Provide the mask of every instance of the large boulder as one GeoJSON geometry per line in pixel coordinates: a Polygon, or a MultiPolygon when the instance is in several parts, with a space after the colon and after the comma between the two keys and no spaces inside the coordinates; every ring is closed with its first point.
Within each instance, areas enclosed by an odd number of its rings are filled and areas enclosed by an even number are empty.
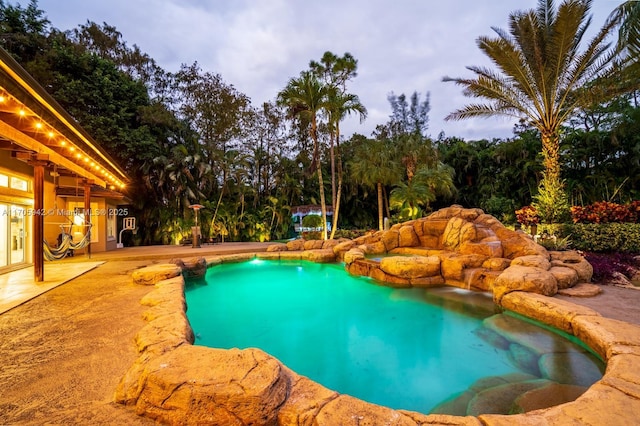
{"type": "Polygon", "coordinates": [[[577,274],[579,282],[590,282],[593,274],[593,267],[578,251],[554,251],[549,253],[550,255],[552,266],[567,267],[575,270],[577,274]]]}
{"type": "Polygon", "coordinates": [[[549,272],[556,278],[558,285],[558,289],[564,289],[572,287],[577,283],[579,279],[578,274],[575,269],[569,267],[559,266],[554,266],[549,269],[549,272]]]}
{"type": "Polygon", "coordinates": [[[530,266],[512,265],[502,272],[493,285],[493,292],[494,300],[498,305],[504,295],[516,291],[523,291],[541,294],[547,296],[552,296],[556,294],[558,290],[558,286],[556,278],[547,270],[530,266]]]}
{"type": "Polygon", "coordinates": [[[530,267],[534,267],[546,270],[550,269],[551,265],[549,261],[549,257],[544,255],[524,255],[513,259],[510,265],[517,265],[530,267]]]}
{"type": "Polygon", "coordinates": [[[431,256],[427,257],[421,256],[389,256],[380,260],[380,269],[390,275],[405,278],[411,278],[430,277],[440,275],[440,258],[436,256],[431,256]]]}
{"type": "Polygon", "coordinates": [[[287,245],[284,243],[275,243],[268,246],[266,251],[269,252],[274,252],[287,251],[288,249],[287,245]]]}
{"type": "Polygon", "coordinates": [[[288,252],[289,251],[297,251],[304,250],[304,245],[305,241],[301,239],[295,239],[297,240],[288,241],[286,244],[288,252]]]}
{"type": "Polygon", "coordinates": [[[187,278],[200,278],[205,276],[207,268],[207,260],[203,257],[196,257],[185,260],[181,259],[172,259],[168,262],[181,267],[183,275],[187,278]]]}
{"type": "Polygon", "coordinates": [[[403,226],[399,230],[399,241],[398,243],[399,247],[412,247],[420,245],[420,240],[418,236],[415,231],[413,226],[408,224],[403,226]]]}
{"type": "Polygon", "coordinates": [[[132,279],[134,284],[145,285],[154,285],[158,282],[181,275],[182,271],[181,267],[174,264],[169,263],[165,264],[159,264],[146,267],[136,270],[132,274],[132,279]]]}
{"type": "Polygon", "coordinates": [[[444,252],[440,255],[441,261],[441,273],[445,280],[451,280],[460,282],[463,281],[465,268],[476,268],[481,266],[487,259],[485,256],[477,255],[462,255],[448,252],[444,252]]]}
{"type": "Polygon", "coordinates": [[[395,229],[394,230],[390,230],[382,235],[381,240],[385,247],[385,250],[388,252],[400,246],[400,231],[395,229]]]}
{"type": "Polygon", "coordinates": [[[335,262],[336,256],[331,247],[325,249],[320,249],[308,250],[304,252],[303,259],[319,263],[326,263],[335,262]]]}
{"type": "Polygon", "coordinates": [[[137,410],[164,424],[218,424],[223,425],[276,424],[278,411],[286,399],[289,387],[288,377],[278,360],[257,349],[236,349],[224,350],[199,346],[183,345],[163,355],[150,359],[128,397],[127,403],[135,405],[137,410]]]}

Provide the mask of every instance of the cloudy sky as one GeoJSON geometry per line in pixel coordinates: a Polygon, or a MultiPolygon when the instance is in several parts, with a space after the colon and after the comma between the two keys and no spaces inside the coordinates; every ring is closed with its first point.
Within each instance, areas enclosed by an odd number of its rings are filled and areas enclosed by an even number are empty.
{"type": "MultiPolygon", "coordinates": [[[[324,0],[318,1],[277,0],[39,0],[38,5],[47,15],[53,26],[61,30],[71,29],[90,20],[115,26],[129,45],[136,44],[168,71],[177,71],[181,64],[199,63],[203,70],[221,75],[225,81],[250,97],[254,106],[274,99],[290,78],[307,69],[310,60],[319,60],[326,50],[340,55],[349,51],[358,61],[358,76],[351,82],[350,91],[358,95],[370,114],[362,125],[355,117],[342,124],[345,136],[355,132],[369,136],[377,124],[385,124],[390,113],[387,96],[390,92],[410,94],[417,90],[423,97],[427,91],[431,93],[430,133],[434,138],[443,130],[446,135],[474,139],[512,136],[513,121],[505,119],[477,119],[459,122],[444,122],[444,116],[469,102],[455,84],[442,82],[442,76],[469,77],[473,75],[464,67],[470,65],[491,65],[474,44],[478,36],[494,34],[490,27],[507,28],[509,13],[515,10],[534,8],[538,0],[324,0]]],[[[593,0],[593,31],[600,28],[609,14],[622,1],[616,0],[593,0]]],[[[19,0],[24,7],[29,0],[19,0]]]]}

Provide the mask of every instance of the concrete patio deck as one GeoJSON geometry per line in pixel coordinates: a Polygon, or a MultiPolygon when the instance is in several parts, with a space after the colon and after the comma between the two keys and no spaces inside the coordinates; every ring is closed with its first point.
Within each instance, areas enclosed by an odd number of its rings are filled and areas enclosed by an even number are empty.
{"type": "Polygon", "coordinates": [[[0,274],[0,314],[18,306],[91,270],[107,261],[145,260],[198,257],[203,257],[234,253],[258,252],[265,251],[270,243],[223,243],[212,245],[204,245],[198,249],[190,246],[152,246],[130,247],[107,252],[95,253],[90,256],[80,253],[73,257],[69,257],[58,261],[46,262],[44,269],[44,281],[38,283],[34,282],[34,271],[32,266],[3,274],[0,274]]]}

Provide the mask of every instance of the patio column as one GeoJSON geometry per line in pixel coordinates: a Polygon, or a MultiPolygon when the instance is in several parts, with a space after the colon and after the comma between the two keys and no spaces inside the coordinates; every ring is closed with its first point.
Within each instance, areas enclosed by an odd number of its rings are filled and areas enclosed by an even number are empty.
{"type": "Polygon", "coordinates": [[[86,252],[89,258],[91,258],[91,226],[87,226],[91,224],[91,206],[90,202],[91,198],[91,186],[93,183],[93,181],[85,179],[83,180],[84,186],[84,214],[85,228],[85,232],[89,232],[88,239],[89,237],[89,242],[86,248],[86,252]]]}
{"type": "Polygon", "coordinates": [[[33,227],[32,237],[34,272],[34,282],[42,282],[44,279],[44,216],[44,169],[48,162],[35,160],[29,162],[33,167],[34,214],[32,215],[33,221],[32,225],[33,227]]]}

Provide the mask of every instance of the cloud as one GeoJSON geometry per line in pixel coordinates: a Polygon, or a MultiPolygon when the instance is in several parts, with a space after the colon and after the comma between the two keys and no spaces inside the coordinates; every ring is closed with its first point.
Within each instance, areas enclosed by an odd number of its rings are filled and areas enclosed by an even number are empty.
{"type": "MultiPolygon", "coordinates": [[[[39,7],[45,11],[55,27],[66,30],[90,20],[115,26],[130,45],[136,44],[168,71],[176,71],[182,63],[190,64],[197,61],[204,71],[221,74],[225,81],[250,97],[255,105],[274,99],[290,78],[307,69],[310,60],[319,60],[327,49],[339,55],[349,51],[359,62],[358,77],[350,84],[350,90],[359,95],[370,116],[362,126],[355,117],[343,124],[344,135],[357,132],[368,136],[377,124],[385,124],[390,112],[387,96],[390,92],[410,94],[414,91],[431,93],[430,132],[435,138],[442,129],[447,135],[473,139],[510,136],[514,121],[506,119],[477,119],[458,122],[444,122],[444,116],[470,102],[455,84],[442,82],[442,76],[460,77],[473,75],[465,67],[471,65],[491,65],[476,46],[475,40],[482,35],[493,35],[492,27],[507,29],[509,13],[517,9],[529,9],[536,6],[537,0],[451,0],[444,2],[396,0],[392,3],[384,0],[326,0],[319,2],[303,2],[295,0],[252,1],[248,0],[112,0],[108,2],[89,0],[39,0],[39,7]]],[[[618,3],[614,1],[593,2],[594,28],[598,28],[618,3]]],[[[28,0],[19,0],[24,6],[28,0]]]]}

